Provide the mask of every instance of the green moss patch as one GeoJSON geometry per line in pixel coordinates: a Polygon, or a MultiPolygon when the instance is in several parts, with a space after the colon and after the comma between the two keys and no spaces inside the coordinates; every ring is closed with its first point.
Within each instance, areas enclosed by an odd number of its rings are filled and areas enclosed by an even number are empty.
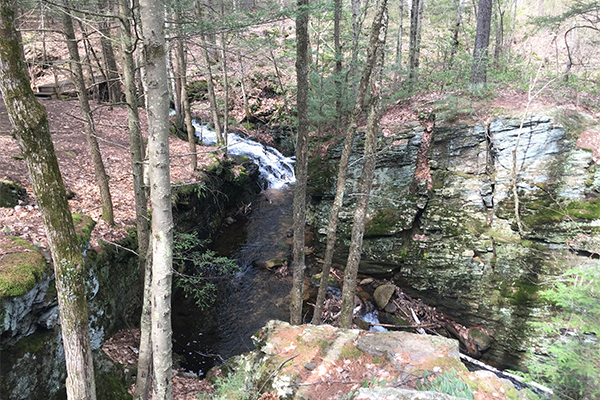
{"type": "Polygon", "coordinates": [[[396,226],[401,220],[400,214],[398,210],[389,208],[379,209],[373,217],[365,223],[365,236],[389,235],[395,233],[396,229],[396,226]]]}
{"type": "Polygon", "coordinates": [[[75,213],[77,214],[72,214],[72,216],[79,244],[84,244],[89,242],[91,235],[96,223],[92,218],[84,214],[79,214],[75,213]]]}
{"type": "Polygon", "coordinates": [[[0,240],[0,246],[3,250],[4,254],[0,259],[0,298],[6,297],[23,295],[32,289],[39,280],[42,275],[48,268],[47,260],[31,245],[27,242],[17,237],[6,237],[0,240]]]}

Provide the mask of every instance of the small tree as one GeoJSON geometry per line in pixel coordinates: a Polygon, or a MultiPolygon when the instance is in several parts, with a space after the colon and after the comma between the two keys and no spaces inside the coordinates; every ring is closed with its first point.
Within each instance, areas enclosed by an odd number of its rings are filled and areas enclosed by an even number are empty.
{"type": "Polygon", "coordinates": [[[381,97],[382,83],[382,75],[388,19],[387,10],[388,5],[387,0],[379,0],[378,5],[381,9],[377,11],[382,17],[377,36],[376,48],[372,50],[375,55],[375,64],[371,81],[371,91],[372,95],[367,124],[362,172],[359,180],[357,197],[348,258],[344,274],[342,297],[342,306],[340,320],[340,326],[346,328],[351,326],[355,301],[356,278],[361,257],[363,238],[367,211],[376,162],[377,137],[379,130],[379,124],[382,114],[382,101],[381,97]]]}
{"type": "Polygon", "coordinates": [[[291,324],[300,324],[302,320],[303,282],[305,266],[305,235],[306,213],[306,192],[308,157],[308,134],[310,122],[308,112],[308,85],[309,62],[308,5],[308,0],[297,0],[298,12],[296,19],[296,29],[297,51],[296,63],[297,85],[297,106],[298,122],[296,148],[296,162],[295,167],[296,181],[293,204],[293,224],[294,228],[293,241],[293,285],[291,293],[290,320],[291,324]]]}

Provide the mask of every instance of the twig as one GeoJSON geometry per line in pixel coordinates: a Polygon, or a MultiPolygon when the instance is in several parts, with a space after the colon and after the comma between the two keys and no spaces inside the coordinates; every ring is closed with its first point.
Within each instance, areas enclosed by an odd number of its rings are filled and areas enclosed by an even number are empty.
{"type": "Polygon", "coordinates": [[[114,242],[109,241],[104,239],[98,239],[98,240],[115,246],[122,249],[130,252],[134,254],[139,257],[139,254],[133,250],[120,245],[114,242]]]}
{"type": "Polygon", "coordinates": [[[286,363],[292,360],[300,355],[300,353],[298,353],[281,362],[277,368],[273,371],[261,386],[258,393],[262,392],[262,391],[265,386],[281,369],[286,363]]]}

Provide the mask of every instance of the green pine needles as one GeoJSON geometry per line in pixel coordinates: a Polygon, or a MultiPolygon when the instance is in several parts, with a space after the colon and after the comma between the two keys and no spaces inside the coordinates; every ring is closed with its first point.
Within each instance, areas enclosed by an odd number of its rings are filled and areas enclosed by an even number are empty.
{"type": "Polygon", "coordinates": [[[214,303],[217,292],[217,283],[230,277],[241,269],[235,261],[226,257],[219,256],[213,251],[206,249],[207,241],[199,239],[197,231],[190,233],[174,233],[174,252],[173,263],[175,275],[175,285],[184,292],[186,298],[191,295],[195,300],[196,305],[201,309],[205,309],[214,303]]]}
{"type": "Polygon", "coordinates": [[[556,313],[551,322],[535,324],[554,336],[544,352],[544,356],[534,355],[529,365],[529,377],[535,380],[543,380],[550,384],[559,399],[600,399],[600,346],[598,342],[598,334],[600,334],[600,268],[597,263],[592,266],[569,269],[551,288],[539,292],[554,305],[556,313]]]}

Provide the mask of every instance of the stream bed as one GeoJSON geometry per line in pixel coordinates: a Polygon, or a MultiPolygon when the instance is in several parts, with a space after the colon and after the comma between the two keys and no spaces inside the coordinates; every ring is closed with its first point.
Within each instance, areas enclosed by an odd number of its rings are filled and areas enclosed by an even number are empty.
{"type": "Polygon", "coordinates": [[[287,297],[291,289],[291,276],[284,276],[259,267],[255,264],[274,258],[289,258],[291,251],[292,206],[293,190],[287,186],[281,189],[269,189],[260,193],[251,204],[252,211],[246,216],[239,216],[236,222],[223,228],[211,247],[217,254],[235,259],[242,268],[229,282],[220,285],[217,301],[206,311],[200,311],[191,298],[186,299],[180,294],[173,299],[173,325],[174,351],[182,356],[181,365],[186,369],[195,373],[202,374],[229,357],[253,350],[251,338],[270,319],[289,320],[289,310],[287,297]]]}

